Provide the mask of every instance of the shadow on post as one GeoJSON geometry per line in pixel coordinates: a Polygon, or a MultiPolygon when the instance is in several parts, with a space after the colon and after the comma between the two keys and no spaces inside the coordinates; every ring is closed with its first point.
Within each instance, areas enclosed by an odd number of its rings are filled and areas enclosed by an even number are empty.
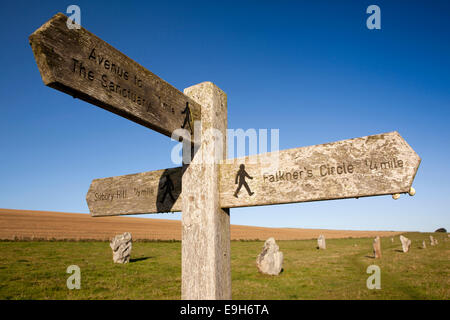
{"type": "MultiPolygon", "coordinates": [[[[157,201],[156,205],[158,212],[172,212],[172,209],[175,203],[179,198],[181,194],[182,190],[182,177],[189,165],[183,163],[182,167],[173,168],[164,170],[163,174],[161,176],[159,181],[158,190],[156,201],[157,201]]],[[[194,155],[198,150],[198,148],[194,148],[194,144],[191,145],[191,161],[194,155]]]]}

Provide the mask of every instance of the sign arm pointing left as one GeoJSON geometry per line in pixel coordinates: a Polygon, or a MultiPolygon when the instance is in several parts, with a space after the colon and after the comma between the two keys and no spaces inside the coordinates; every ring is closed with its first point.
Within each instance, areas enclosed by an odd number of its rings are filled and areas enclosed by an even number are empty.
{"type": "Polygon", "coordinates": [[[168,169],[113,177],[93,180],[86,197],[87,203],[92,216],[100,216],[123,215],[169,212],[177,212],[182,211],[181,192],[181,187],[182,167],[168,169]]]}
{"type": "Polygon", "coordinates": [[[174,130],[182,128],[186,118],[183,112],[188,104],[190,121],[199,121],[201,117],[201,106],[186,95],[82,27],[78,29],[68,29],[66,22],[68,18],[63,13],[59,13],[30,35],[29,40],[44,84],[48,86],[100,107],[170,137],[174,130]]]}

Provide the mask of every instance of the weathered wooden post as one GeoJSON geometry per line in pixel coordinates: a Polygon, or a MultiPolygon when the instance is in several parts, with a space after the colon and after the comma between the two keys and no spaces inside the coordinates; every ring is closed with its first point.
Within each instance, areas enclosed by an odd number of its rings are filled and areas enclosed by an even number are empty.
{"type": "Polygon", "coordinates": [[[86,198],[92,217],[182,211],[182,299],[231,299],[230,242],[230,225],[229,208],[303,202],[406,193],[415,194],[412,184],[421,160],[397,131],[313,146],[297,148],[276,152],[277,163],[260,163],[258,154],[223,163],[227,150],[227,99],[225,93],[211,82],[205,82],[185,89],[184,94],[84,28],[67,29],[67,17],[60,12],[32,34],[29,38],[40,73],[46,85],[86,101],[170,137],[179,129],[190,130],[188,149],[182,152],[191,152],[190,142],[195,142],[199,147],[192,160],[181,167],[93,180],[86,198]],[[240,192],[242,186],[248,192],[240,192]]]}
{"type": "Polygon", "coordinates": [[[230,233],[230,224],[229,209],[221,209],[220,204],[219,181],[219,162],[226,158],[227,100],[226,94],[211,82],[205,82],[185,89],[184,93],[202,106],[201,117],[201,125],[199,141],[200,145],[190,164],[185,164],[185,170],[182,179],[182,299],[231,299],[230,233]]]}

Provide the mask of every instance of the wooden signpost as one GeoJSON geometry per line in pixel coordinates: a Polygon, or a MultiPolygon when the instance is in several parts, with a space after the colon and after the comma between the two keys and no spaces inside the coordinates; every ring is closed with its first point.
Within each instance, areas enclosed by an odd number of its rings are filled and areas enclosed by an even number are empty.
{"type": "Polygon", "coordinates": [[[30,41],[44,84],[89,102],[168,136],[176,129],[185,129],[193,135],[193,123],[198,120],[201,124],[200,137],[192,138],[200,147],[190,163],[182,167],[93,180],[86,198],[92,216],[104,216],[182,211],[182,299],[231,299],[231,284],[229,208],[397,194],[410,192],[421,159],[397,132],[381,134],[307,147],[279,151],[270,155],[276,157],[277,161],[261,161],[261,155],[225,160],[226,147],[227,107],[226,94],[212,83],[207,82],[188,88],[182,93],[158,77],[83,28],[70,30],[66,25],[67,17],[59,13],[30,36],[30,41]],[[222,139],[217,139],[213,132],[219,132],[222,139]]]}
{"type": "Polygon", "coordinates": [[[69,29],[66,24],[67,18],[63,13],[58,13],[29,37],[30,43],[43,80],[44,84],[112,112],[170,137],[173,131],[181,127],[193,130],[192,125],[193,121],[200,120],[200,105],[160,78],[85,29],[69,29]]]}
{"type": "MultiPolygon", "coordinates": [[[[219,181],[220,207],[226,208],[267,205],[289,203],[397,194],[409,192],[421,159],[397,132],[387,133],[326,144],[279,151],[277,164],[259,161],[259,155],[227,161],[219,165],[220,176],[219,181]],[[252,179],[239,172],[247,173],[252,179]],[[243,172],[239,169],[244,164],[243,172]]],[[[182,167],[176,168],[94,180],[87,194],[87,202],[92,216],[100,216],[181,211],[181,187],[182,167]],[[168,189],[165,176],[170,178],[174,189],[168,189]]]]}
{"type": "Polygon", "coordinates": [[[177,212],[182,211],[181,196],[182,167],[175,168],[107,178],[94,180],[90,187],[86,198],[90,212],[93,217],[102,216],[155,213],[166,212],[177,212]]]}
{"type": "Polygon", "coordinates": [[[233,164],[221,164],[220,195],[221,205],[227,208],[338,199],[397,194],[409,192],[420,163],[420,158],[397,132],[392,132],[319,145],[278,151],[278,160],[275,164],[268,162],[258,163],[255,155],[242,159],[236,159],[233,164]],[[249,186],[251,193],[243,188],[236,194],[235,178],[239,171],[239,166],[245,162],[245,170],[253,179],[245,179],[245,183],[249,186]]]}

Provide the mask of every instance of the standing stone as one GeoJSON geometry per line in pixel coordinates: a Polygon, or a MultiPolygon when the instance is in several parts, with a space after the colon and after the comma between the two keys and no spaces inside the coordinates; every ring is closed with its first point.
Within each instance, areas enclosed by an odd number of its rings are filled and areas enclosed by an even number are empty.
{"type": "Polygon", "coordinates": [[[394,238],[392,237],[391,239],[391,243],[394,243],[394,238]]]}
{"type": "Polygon", "coordinates": [[[264,245],[262,252],[258,256],[256,262],[258,271],[264,274],[273,275],[279,275],[282,269],[283,259],[283,252],[279,251],[279,247],[276,243],[274,238],[272,237],[267,239],[264,245]]]}
{"type": "Polygon", "coordinates": [[[381,258],[381,241],[379,236],[378,236],[374,239],[373,243],[373,247],[374,257],[375,259],[380,258],[381,258]]]}
{"type": "Polygon", "coordinates": [[[430,242],[431,246],[435,246],[437,244],[437,240],[432,236],[430,234],[430,242]]]}
{"type": "Polygon", "coordinates": [[[320,235],[318,239],[318,249],[326,249],[326,244],[325,237],[324,235],[320,235]]]}
{"type": "Polygon", "coordinates": [[[409,251],[411,244],[411,240],[407,238],[402,235],[400,235],[400,240],[402,244],[402,248],[405,253],[409,251]]]}
{"type": "Polygon", "coordinates": [[[426,249],[426,244],[425,240],[423,240],[422,245],[422,249],[426,249]]]}
{"type": "Polygon", "coordinates": [[[131,252],[132,246],[132,238],[131,233],[127,232],[124,232],[126,233],[120,235],[116,235],[111,241],[110,244],[111,249],[112,247],[113,255],[113,259],[114,263],[122,263],[120,264],[128,263],[130,259],[131,252]]]}

